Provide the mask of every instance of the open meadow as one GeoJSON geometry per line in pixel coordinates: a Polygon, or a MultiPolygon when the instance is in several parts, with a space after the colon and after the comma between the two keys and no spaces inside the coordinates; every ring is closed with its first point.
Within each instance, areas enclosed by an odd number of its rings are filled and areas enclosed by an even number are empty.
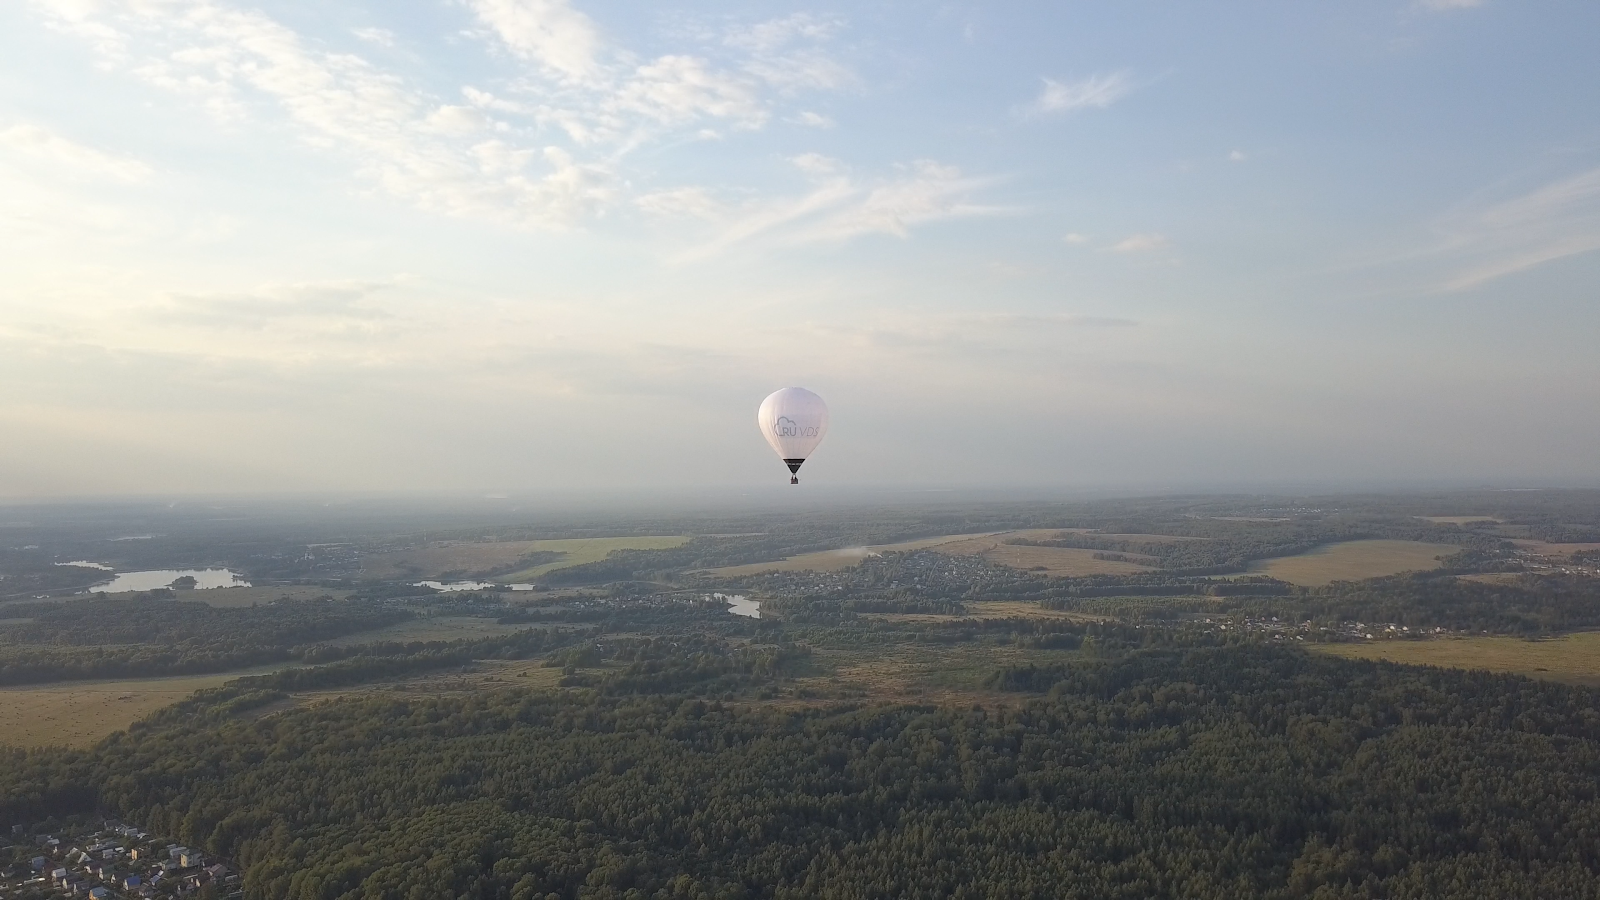
{"type": "Polygon", "coordinates": [[[20,747],[63,746],[84,748],[165,706],[184,700],[196,691],[219,686],[235,678],[280,670],[280,665],[219,674],[165,678],[59,683],[44,685],[0,688],[0,745],[20,747]]]}
{"type": "MultiPolygon", "coordinates": [[[[709,574],[731,577],[786,571],[836,571],[853,567],[869,557],[889,553],[929,549],[952,555],[980,556],[995,564],[1057,576],[1127,574],[1150,571],[1152,567],[1123,561],[1096,559],[1094,550],[1056,547],[1044,547],[1007,543],[1012,540],[1049,540],[1064,534],[1082,534],[1087,529],[1032,529],[1011,531],[948,535],[896,543],[814,552],[768,562],[722,567],[708,570],[709,574]]],[[[1201,539],[1159,535],[1108,534],[1095,536],[1108,539],[1154,542],[1175,542],[1201,539]]]]}
{"type": "Polygon", "coordinates": [[[1531,677],[1600,687],[1600,632],[1578,632],[1557,637],[1533,640],[1507,636],[1482,636],[1439,638],[1419,641],[1389,641],[1308,645],[1315,651],[1346,658],[1380,660],[1408,664],[1514,673],[1531,677]]]}
{"type": "Polygon", "coordinates": [[[1413,571],[1424,571],[1439,568],[1441,558],[1459,552],[1459,546],[1399,540],[1357,540],[1325,545],[1299,555],[1260,560],[1250,566],[1249,573],[1265,575],[1300,586],[1321,586],[1337,581],[1366,579],[1413,571]]]}
{"type": "Polygon", "coordinates": [[[680,546],[690,540],[687,535],[675,535],[509,541],[469,541],[445,542],[367,555],[361,561],[363,576],[370,578],[410,578],[425,579],[493,577],[503,583],[525,582],[552,570],[601,561],[615,551],[624,549],[661,550],[680,546]]]}
{"type": "Polygon", "coordinates": [[[325,642],[335,647],[384,642],[400,643],[472,640],[503,635],[533,628],[527,624],[500,624],[493,618],[470,616],[431,616],[416,618],[375,630],[355,633],[325,642]]]}

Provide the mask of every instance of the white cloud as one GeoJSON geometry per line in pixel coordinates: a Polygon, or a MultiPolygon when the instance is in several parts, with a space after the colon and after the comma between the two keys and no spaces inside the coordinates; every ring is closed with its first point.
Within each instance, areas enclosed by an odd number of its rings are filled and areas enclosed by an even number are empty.
{"type": "Polygon", "coordinates": [[[1011,209],[974,203],[970,198],[978,189],[991,183],[992,179],[966,177],[955,167],[924,159],[900,167],[896,176],[871,183],[858,182],[838,161],[814,153],[794,158],[791,162],[814,181],[814,189],[801,196],[757,203],[737,211],[724,221],[720,234],[680,257],[689,260],[711,257],[735,245],[759,238],[787,244],[840,241],[876,232],[906,238],[912,227],[946,220],[1008,214],[1011,209]]]}
{"type": "Polygon", "coordinates": [[[1107,108],[1131,92],[1134,86],[1127,72],[1117,72],[1106,74],[1098,74],[1075,82],[1062,82],[1044,77],[1042,91],[1028,109],[1035,114],[1061,113],[1088,108],[1107,108]]]}
{"type": "Polygon", "coordinates": [[[468,0],[468,5],[485,25],[489,26],[513,52],[566,79],[577,81],[591,80],[602,74],[599,56],[602,44],[598,28],[593,21],[563,0],[468,0]]]}
{"type": "MultiPolygon", "coordinates": [[[[347,155],[369,179],[422,209],[448,215],[496,218],[516,224],[565,225],[598,211],[612,201],[614,176],[605,164],[575,162],[567,152],[532,148],[511,149],[476,137],[491,123],[479,108],[436,104],[421,92],[356,56],[324,52],[306,44],[296,33],[258,12],[232,9],[210,0],[170,0],[154,6],[138,0],[111,1],[95,8],[103,17],[94,23],[116,32],[120,56],[104,56],[106,65],[128,64],[133,72],[159,86],[198,97],[218,115],[239,116],[274,107],[297,125],[304,140],[315,146],[347,155]]],[[[65,0],[48,6],[67,27],[78,28],[91,20],[65,0]]],[[[488,5],[511,16],[519,5],[506,2],[488,5]]]]}
{"type": "Polygon", "coordinates": [[[1243,151],[1235,149],[1229,153],[1228,159],[1233,162],[1242,162],[1246,160],[1247,156],[1243,151]]]}
{"type": "Polygon", "coordinates": [[[746,127],[757,127],[766,121],[767,113],[752,86],[738,77],[713,70],[704,60],[690,56],[664,56],[639,68],[621,88],[616,99],[617,106],[641,113],[665,124],[675,124],[692,121],[705,117],[730,119],[746,127]]]}
{"type": "MultiPolygon", "coordinates": [[[[221,118],[286,118],[306,143],[349,159],[358,173],[383,190],[427,212],[541,226],[569,226],[624,203],[654,217],[686,216],[723,222],[723,244],[806,221],[790,239],[821,240],[875,232],[903,235],[915,224],[992,212],[969,199],[980,182],[930,162],[915,163],[893,178],[872,184],[854,182],[838,163],[802,156],[794,163],[822,182],[804,197],[746,201],[735,214],[706,194],[637,186],[622,164],[635,149],[665,140],[721,140],[731,133],[762,128],[798,94],[849,87],[855,76],[823,50],[844,25],[842,20],[799,14],[709,35],[704,53],[669,53],[645,59],[607,43],[599,26],[567,0],[462,0],[488,40],[527,65],[517,76],[486,87],[461,85],[462,102],[450,103],[357,55],[330,51],[260,12],[217,0],[36,0],[59,29],[87,36],[100,48],[100,63],[193,98],[221,118]]],[[[789,109],[793,120],[815,128],[834,124],[816,111],[789,109]]],[[[382,29],[357,29],[358,38],[382,45],[394,42],[382,29]]]]}
{"type": "Polygon", "coordinates": [[[1431,252],[1460,257],[1470,261],[1446,281],[1444,290],[1463,290],[1565,258],[1600,250],[1600,167],[1546,185],[1516,198],[1458,212],[1444,220],[1439,227],[1445,238],[1431,252]]]}
{"type": "Polygon", "coordinates": [[[710,219],[721,213],[722,207],[703,187],[685,187],[645,194],[635,199],[635,205],[648,214],[659,217],[674,218],[684,217],[710,219]]]}
{"type": "Polygon", "coordinates": [[[23,122],[0,130],[0,147],[74,178],[103,179],[133,183],[145,181],[153,174],[151,168],[140,161],[103,152],[72,141],[44,127],[23,122]]]}
{"type": "Polygon", "coordinates": [[[155,316],[162,320],[218,328],[241,329],[282,328],[289,324],[322,332],[369,332],[374,324],[394,317],[373,301],[376,294],[393,285],[389,282],[343,281],[270,285],[246,292],[231,294],[168,294],[155,316]]]}
{"type": "Polygon", "coordinates": [[[828,129],[836,126],[835,120],[813,111],[803,111],[796,116],[786,120],[793,123],[813,127],[828,129]]]}
{"type": "Polygon", "coordinates": [[[365,27],[352,30],[352,34],[363,41],[387,48],[395,47],[396,39],[394,33],[386,29],[375,27],[365,27]]]}
{"type": "Polygon", "coordinates": [[[1484,4],[1484,0],[1418,0],[1417,6],[1427,11],[1439,12],[1480,7],[1484,4]]]}
{"type": "Polygon", "coordinates": [[[1073,232],[1064,235],[1063,242],[1070,245],[1078,245],[1086,243],[1090,237],[1080,233],[1073,232]]]}
{"type": "Polygon", "coordinates": [[[1169,246],[1169,242],[1165,236],[1157,233],[1142,233],[1129,236],[1108,248],[1111,252],[1124,253],[1141,253],[1164,249],[1169,246]]]}
{"type": "Polygon", "coordinates": [[[798,40],[821,41],[830,39],[843,29],[844,21],[836,18],[824,19],[803,12],[749,26],[731,28],[724,39],[728,45],[757,53],[767,54],[780,49],[798,40]]]}

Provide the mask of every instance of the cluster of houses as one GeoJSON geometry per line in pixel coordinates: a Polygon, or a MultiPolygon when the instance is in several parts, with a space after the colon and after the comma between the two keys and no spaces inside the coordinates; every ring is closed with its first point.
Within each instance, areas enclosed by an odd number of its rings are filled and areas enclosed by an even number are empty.
{"type": "Polygon", "coordinates": [[[175,844],[163,844],[135,827],[107,821],[103,830],[67,838],[53,834],[35,835],[37,853],[28,862],[28,878],[7,885],[13,888],[46,886],[59,896],[103,900],[186,896],[207,887],[214,888],[210,895],[233,898],[242,896],[238,876],[221,861],[208,859],[203,852],[175,844]]]}

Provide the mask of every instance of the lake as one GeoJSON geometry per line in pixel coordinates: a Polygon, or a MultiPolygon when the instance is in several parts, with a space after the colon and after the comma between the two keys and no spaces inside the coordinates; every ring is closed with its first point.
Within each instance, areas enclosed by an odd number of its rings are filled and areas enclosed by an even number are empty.
{"type": "Polygon", "coordinates": [[[748,599],[742,595],[727,595],[716,593],[711,596],[715,599],[729,603],[728,611],[730,614],[760,619],[760,602],[748,599]]]}
{"type": "Polygon", "coordinates": [[[110,593],[153,590],[170,586],[174,580],[187,575],[196,579],[196,589],[216,589],[234,587],[251,587],[250,583],[231,570],[224,568],[207,568],[209,569],[157,570],[119,573],[109,581],[90,587],[89,592],[103,591],[110,593]]]}
{"type": "Polygon", "coordinates": [[[437,581],[422,581],[411,585],[418,587],[427,587],[442,592],[473,591],[490,590],[496,587],[495,583],[467,581],[444,583],[437,581]]]}

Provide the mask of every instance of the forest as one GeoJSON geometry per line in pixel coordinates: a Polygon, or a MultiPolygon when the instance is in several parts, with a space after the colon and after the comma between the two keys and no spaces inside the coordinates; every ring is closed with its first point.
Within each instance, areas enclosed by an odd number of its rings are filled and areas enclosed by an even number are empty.
{"type": "Polygon", "coordinates": [[[0,769],[0,817],[19,821],[106,809],[243,865],[246,896],[266,898],[403,897],[1264,897],[1600,897],[1600,715],[1589,690],[1496,676],[1319,659],[1281,648],[1246,645],[1146,648],[1029,671],[997,668],[992,681],[1020,702],[980,708],[835,703],[773,709],[740,698],[797,663],[783,652],[637,642],[614,650],[633,662],[593,682],[554,693],[508,691],[464,697],[357,696],[255,719],[245,714],[252,686],[223,691],[162,715],[85,753],[12,753],[0,769]]]}
{"type": "MultiPolygon", "coordinates": [[[[1523,496],[1436,498],[1426,520],[1381,498],[1278,501],[1192,498],[702,520],[700,535],[671,550],[619,550],[602,561],[545,572],[535,590],[437,593],[406,581],[356,578],[361,552],[439,542],[605,533],[606,525],[441,527],[296,550],[243,528],[203,558],[231,562],[229,546],[277,566],[326,566],[317,584],[348,597],[218,609],[177,592],[6,603],[0,627],[0,684],[221,671],[274,662],[286,667],[205,689],[85,748],[0,749],[0,824],[39,830],[68,817],[118,817],[237,865],[245,898],[1047,898],[1600,898],[1600,693],[1579,684],[1339,658],[1306,649],[1319,640],[1356,640],[1349,629],[1306,627],[1291,633],[1272,623],[1391,622],[1411,640],[1435,629],[1539,638],[1600,626],[1600,578],[1527,563],[1530,535],[1584,536],[1600,515],[1560,494],[1545,508],[1523,496]],[[719,576],[715,567],[851,546],[1029,528],[1023,541],[1139,560],[1144,572],[1065,577],[934,550],[884,551],[841,569],[719,576]],[[1417,540],[1459,549],[1434,570],[1308,586],[1239,571],[1252,561],[1344,539],[1417,540]],[[431,621],[468,622],[469,639],[386,639],[431,621]],[[762,619],[730,615],[718,591],[760,598],[762,619]]],[[[627,525],[638,534],[693,533],[684,522],[647,519],[627,525]]],[[[188,559],[207,552],[198,533],[171,528],[188,559]]],[[[0,864],[24,864],[29,846],[0,852],[0,864]]]]}

